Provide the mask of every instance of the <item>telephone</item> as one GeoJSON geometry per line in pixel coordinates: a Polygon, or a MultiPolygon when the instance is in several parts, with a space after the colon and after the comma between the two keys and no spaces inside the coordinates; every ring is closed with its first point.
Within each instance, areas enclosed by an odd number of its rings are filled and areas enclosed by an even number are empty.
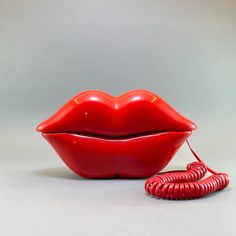
{"type": "Polygon", "coordinates": [[[189,199],[198,198],[224,188],[229,184],[229,176],[225,173],[217,173],[210,169],[197,155],[191,147],[187,139],[197,127],[194,123],[180,114],[160,97],[153,93],[145,90],[134,90],[117,97],[113,96],[101,91],[92,90],[81,92],[72,98],[53,115],[39,125],[36,128],[55,150],[68,167],[77,174],[87,178],[112,178],[116,177],[125,178],[148,178],[145,183],[145,190],[150,194],[159,198],[172,199],[189,199]],[[189,163],[186,171],[172,171],[159,173],[170,161],[185,141],[198,162],[189,163]],[[212,175],[202,180],[208,170],[212,175]]]}

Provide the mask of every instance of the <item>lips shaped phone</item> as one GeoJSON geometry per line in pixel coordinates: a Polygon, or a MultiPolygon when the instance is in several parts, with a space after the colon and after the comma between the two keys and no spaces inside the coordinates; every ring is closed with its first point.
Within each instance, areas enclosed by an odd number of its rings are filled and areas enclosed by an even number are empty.
{"type": "MultiPolygon", "coordinates": [[[[118,97],[114,97],[101,91],[86,91],[79,94],[72,98],[60,109],[53,115],[41,124],[37,126],[37,131],[42,132],[43,137],[48,141],[68,167],[79,175],[89,178],[110,178],[114,177],[133,178],[144,178],[149,177],[161,171],[169,162],[180,147],[196,128],[195,124],[177,112],[161,98],[153,93],[145,90],[135,90],[126,93],[118,97]]],[[[178,179],[180,175],[172,174],[171,183],[169,181],[170,173],[164,173],[161,179],[148,179],[144,188],[152,195],[173,199],[186,198],[193,198],[193,195],[183,197],[179,190],[169,190],[170,184],[174,182],[183,181],[192,181],[195,175],[191,178],[185,176],[185,179],[178,179]],[[170,197],[163,194],[163,189],[157,191],[157,185],[162,188],[163,183],[168,186],[165,191],[170,192],[170,197]]],[[[203,177],[202,174],[208,170],[206,166],[201,161],[191,166],[186,175],[197,172],[199,178],[203,177]]],[[[220,189],[228,184],[228,176],[222,174],[216,182],[215,187],[212,191],[220,189]]],[[[196,186],[189,188],[194,193],[196,186]]]]}

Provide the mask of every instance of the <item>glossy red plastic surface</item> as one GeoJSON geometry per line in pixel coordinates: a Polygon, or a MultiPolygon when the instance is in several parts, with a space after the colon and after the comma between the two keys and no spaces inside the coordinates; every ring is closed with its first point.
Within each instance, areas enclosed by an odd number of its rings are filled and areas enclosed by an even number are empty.
{"type": "Polygon", "coordinates": [[[114,97],[103,92],[97,91],[89,91],[83,92],[74,97],[70,100],[58,111],[52,116],[37,127],[38,131],[42,132],[44,138],[49,142],[69,168],[81,176],[92,178],[101,178],[120,177],[141,178],[151,176],[165,167],[178,149],[196,127],[194,123],[182,116],[163,100],[158,96],[146,90],[135,90],[118,97],[114,97]]]}

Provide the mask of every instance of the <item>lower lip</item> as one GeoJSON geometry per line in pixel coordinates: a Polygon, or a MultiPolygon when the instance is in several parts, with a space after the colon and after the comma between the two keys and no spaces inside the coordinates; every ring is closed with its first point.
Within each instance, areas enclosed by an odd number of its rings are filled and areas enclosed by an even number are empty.
{"type": "Polygon", "coordinates": [[[112,139],[95,137],[83,135],[66,133],[42,133],[43,137],[48,141],[68,167],[78,175],[88,178],[112,178],[116,177],[131,178],[146,178],[162,170],[170,161],[178,149],[190,135],[192,131],[184,131],[182,132],[167,132],[159,133],[127,138],[112,139]]]}

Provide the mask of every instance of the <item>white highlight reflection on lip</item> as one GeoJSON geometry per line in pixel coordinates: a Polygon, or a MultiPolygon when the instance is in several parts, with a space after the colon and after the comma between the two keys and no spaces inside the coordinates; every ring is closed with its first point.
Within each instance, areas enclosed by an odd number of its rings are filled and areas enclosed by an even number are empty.
{"type": "Polygon", "coordinates": [[[132,98],[132,101],[136,101],[141,99],[141,97],[140,96],[136,96],[132,98]]]}
{"type": "Polygon", "coordinates": [[[94,101],[98,101],[99,99],[96,97],[90,97],[90,100],[94,101]]]}

